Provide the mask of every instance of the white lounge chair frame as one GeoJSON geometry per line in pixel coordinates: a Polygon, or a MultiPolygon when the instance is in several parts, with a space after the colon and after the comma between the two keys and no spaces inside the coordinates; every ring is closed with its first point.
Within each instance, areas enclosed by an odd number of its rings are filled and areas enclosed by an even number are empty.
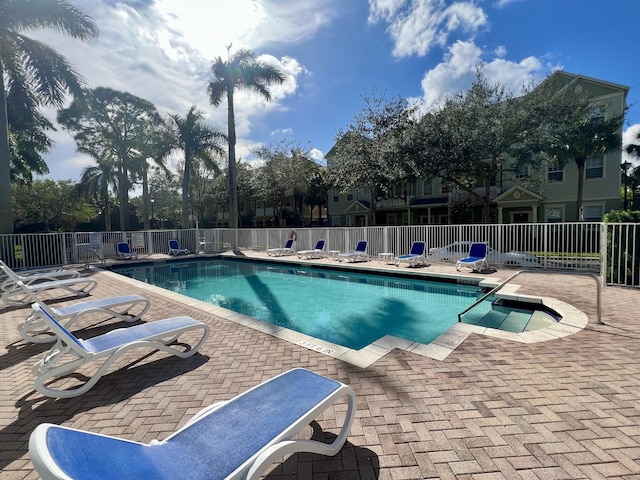
{"type": "Polygon", "coordinates": [[[324,249],[325,244],[325,240],[319,240],[316,244],[315,249],[306,250],[302,250],[297,252],[297,256],[300,260],[302,258],[309,259],[326,258],[327,254],[324,249]]]}
{"type": "Polygon", "coordinates": [[[37,293],[45,291],[58,289],[63,290],[74,295],[86,296],[97,286],[97,282],[93,279],[85,277],[67,278],[59,280],[36,282],[29,285],[22,284],[21,280],[10,268],[0,263],[0,267],[15,283],[14,287],[10,290],[3,292],[0,298],[5,305],[14,306],[23,306],[28,305],[31,300],[29,295],[25,291],[27,288],[30,292],[37,293]],[[23,286],[17,285],[19,281],[23,286]]]}
{"type": "Polygon", "coordinates": [[[77,338],[58,322],[53,313],[46,305],[36,303],[31,306],[43,319],[57,336],[57,342],[31,370],[36,377],[35,387],[38,392],[44,395],[56,398],[69,398],[83,394],[95,385],[112,363],[124,353],[130,350],[143,347],[153,350],[160,350],[185,359],[195,354],[208,338],[210,331],[208,326],[190,317],[175,317],[114,330],[105,334],[86,340],[77,338]],[[93,361],[102,361],[101,365],[85,383],[71,389],[57,389],[49,383],[72,373],[82,366],[93,361]],[[182,334],[202,330],[202,336],[195,346],[184,350],[172,345],[182,334]]]}
{"type": "Polygon", "coordinates": [[[179,478],[238,479],[258,479],[275,460],[296,452],[307,452],[330,456],[336,455],[345,443],[355,415],[357,397],[350,386],[304,369],[298,368],[286,372],[255,387],[228,401],[215,404],[202,410],[182,428],[164,440],[145,444],[46,423],[38,426],[31,435],[29,445],[30,456],[37,472],[43,479],[140,478],[174,479],[179,478]],[[343,424],[335,440],[330,444],[293,437],[325,410],[344,397],[347,401],[347,409],[343,424]]]}
{"type": "Polygon", "coordinates": [[[394,261],[395,261],[396,266],[400,266],[401,263],[408,263],[410,267],[414,267],[419,265],[423,266],[427,265],[426,259],[424,255],[425,249],[426,249],[425,242],[417,241],[413,243],[411,250],[409,254],[397,256],[394,261]]]}
{"type": "Polygon", "coordinates": [[[294,255],[295,251],[293,247],[294,243],[295,243],[293,239],[289,239],[286,243],[284,247],[268,249],[267,251],[267,255],[272,256],[281,256],[294,255]]]}
{"type": "Polygon", "coordinates": [[[189,254],[189,250],[184,248],[180,248],[180,245],[177,239],[172,239],[170,240],[169,241],[169,255],[189,254]]]}
{"type": "Polygon", "coordinates": [[[340,263],[344,260],[351,262],[368,261],[369,257],[366,251],[368,241],[363,240],[358,242],[355,250],[341,253],[338,255],[337,259],[340,263]]]}
{"type": "Polygon", "coordinates": [[[0,260],[0,266],[4,267],[3,270],[5,277],[0,286],[0,290],[4,292],[9,291],[15,288],[16,281],[20,281],[27,285],[49,281],[54,281],[69,278],[76,278],[81,275],[77,270],[65,269],[57,267],[44,268],[22,271],[16,271],[10,268],[7,264],[0,260]],[[9,269],[14,275],[12,276],[7,273],[9,269]]]}
{"type": "MultiPolygon", "coordinates": [[[[150,308],[150,300],[138,295],[125,295],[93,300],[74,304],[58,308],[48,307],[59,323],[69,330],[73,324],[81,318],[87,316],[98,316],[103,315],[129,322],[137,321],[150,308]],[[133,309],[139,310],[134,316],[128,312],[133,309]]],[[[19,334],[25,341],[36,343],[51,343],[57,338],[43,319],[41,314],[33,310],[29,316],[18,325],[19,334]]],[[[33,302],[42,304],[43,303],[33,291],[22,287],[33,302]]]]}

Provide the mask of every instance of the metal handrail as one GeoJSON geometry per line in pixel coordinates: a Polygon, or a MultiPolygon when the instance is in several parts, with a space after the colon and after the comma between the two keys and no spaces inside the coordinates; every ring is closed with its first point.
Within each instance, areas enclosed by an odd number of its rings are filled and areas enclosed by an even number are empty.
{"type": "MultiPolygon", "coordinates": [[[[554,272],[544,271],[545,274],[551,273],[579,275],[592,277],[596,281],[597,293],[596,304],[597,314],[597,322],[600,324],[605,324],[602,320],[602,284],[601,277],[597,274],[586,272],[569,272],[565,271],[559,272],[554,272]]],[[[495,287],[490,291],[474,302],[474,303],[458,314],[458,321],[462,323],[462,316],[464,315],[488,297],[496,292],[509,282],[522,273],[544,273],[539,270],[527,269],[529,270],[521,270],[516,272],[500,284],[495,287]]]]}

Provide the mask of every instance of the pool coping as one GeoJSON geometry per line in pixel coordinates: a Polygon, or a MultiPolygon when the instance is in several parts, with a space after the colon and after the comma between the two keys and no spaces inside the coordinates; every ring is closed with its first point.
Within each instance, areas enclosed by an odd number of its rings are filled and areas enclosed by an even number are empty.
{"type": "MultiPolygon", "coordinates": [[[[415,342],[390,335],[384,336],[359,350],[352,349],[323,340],[214,305],[104,269],[92,267],[123,282],[128,283],[185,304],[221,318],[303,347],[338,359],[362,368],[368,367],[395,349],[400,349],[437,360],[443,361],[473,333],[499,339],[529,344],[558,339],[579,332],[588,324],[588,318],[585,313],[569,304],[553,298],[518,294],[520,284],[507,284],[495,296],[499,298],[521,302],[539,304],[556,311],[563,318],[555,324],[538,330],[515,333],[469,324],[457,322],[429,344],[415,342]]],[[[426,279],[439,279],[460,284],[470,284],[491,288],[502,283],[493,278],[426,272],[408,272],[404,270],[397,271],[392,275],[387,270],[373,266],[361,266],[356,269],[349,269],[347,265],[333,266],[322,263],[314,263],[289,259],[265,259],[249,257],[244,260],[274,263],[285,263],[309,267],[337,269],[355,272],[375,272],[393,276],[403,276],[426,279]]],[[[146,262],[131,262],[126,265],[139,266],[144,263],[163,264],[168,260],[159,259],[146,262]]],[[[180,260],[195,260],[183,256],[180,260]]],[[[233,255],[221,255],[225,257],[235,258],[233,255]]]]}

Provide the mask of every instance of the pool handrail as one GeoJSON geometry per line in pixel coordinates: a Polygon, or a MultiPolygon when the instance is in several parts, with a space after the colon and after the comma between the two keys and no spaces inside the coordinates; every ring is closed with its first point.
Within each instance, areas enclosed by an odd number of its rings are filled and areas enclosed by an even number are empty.
{"type": "MultiPolygon", "coordinates": [[[[499,290],[509,282],[522,273],[541,273],[540,270],[526,269],[528,270],[519,270],[478,299],[473,303],[458,314],[458,322],[462,322],[462,317],[476,306],[482,302],[491,295],[499,290]]],[[[602,302],[601,298],[602,294],[601,278],[598,274],[586,272],[568,272],[564,271],[558,272],[551,272],[547,271],[543,273],[574,274],[572,275],[590,276],[596,281],[597,291],[596,303],[597,317],[597,324],[605,324],[602,320],[602,302]]]]}

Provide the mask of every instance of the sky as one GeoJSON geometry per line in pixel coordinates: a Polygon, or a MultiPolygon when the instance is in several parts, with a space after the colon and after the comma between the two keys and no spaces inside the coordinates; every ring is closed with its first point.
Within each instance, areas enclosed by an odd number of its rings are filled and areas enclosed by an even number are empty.
{"type": "MultiPolygon", "coordinates": [[[[28,33],[62,53],[92,89],[100,86],[128,92],[154,103],[160,112],[185,115],[193,104],[204,111],[207,123],[226,132],[226,100],[218,107],[211,106],[207,93],[213,59],[242,48],[251,50],[262,60],[276,66],[287,76],[284,84],[270,86],[272,99],[269,103],[255,93],[240,91],[235,96],[238,159],[253,161],[252,151],[262,145],[274,145],[283,140],[307,148],[318,164],[333,145],[338,132],[345,129],[364,105],[363,98],[375,92],[390,99],[396,96],[424,102],[427,108],[443,97],[468,89],[480,64],[489,80],[500,82],[515,94],[525,85],[538,82],[557,69],[596,78],[629,87],[623,143],[640,133],[640,65],[638,58],[637,22],[640,17],[640,1],[628,0],[208,0],[70,0],[95,20],[100,32],[98,38],[85,43],[54,32],[41,31],[28,33]]],[[[45,157],[51,173],[46,178],[79,180],[83,167],[95,164],[91,158],[76,152],[76,146],[69,133],[60,128],[51,134],[56,146],[45,157]]],[[[53,121],[56,112],[48,110],[45,114],[53,121]]]]}

